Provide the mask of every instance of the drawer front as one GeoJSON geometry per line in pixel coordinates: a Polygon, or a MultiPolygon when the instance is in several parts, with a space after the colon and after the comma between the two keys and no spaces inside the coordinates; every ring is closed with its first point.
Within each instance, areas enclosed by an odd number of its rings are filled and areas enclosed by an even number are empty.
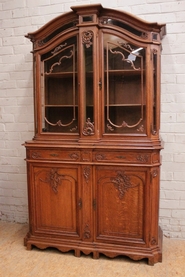
{"type": "Polygon", "coordinates": [[[27,157],[31,159],[38,160],[57,160],[68,161],[72,161],[76,162],[80,160],[80,151],[72,150],[50,149],[43,150],[43,149],[40,150],[38,149],[34,150],[29,150],[28,153],[27,157]]]}
{"type": "Polygon", "coordinates": [[[123,163],[132,163],[147,164],[151,163],[151,153],[146,153],[121,151],[111,151],[107,152],[103,151],[95,152],[93,156],[93,161],[96,162],[104,162],[111,163],[109,162],[118,163],[116,162],[123,163]]]}

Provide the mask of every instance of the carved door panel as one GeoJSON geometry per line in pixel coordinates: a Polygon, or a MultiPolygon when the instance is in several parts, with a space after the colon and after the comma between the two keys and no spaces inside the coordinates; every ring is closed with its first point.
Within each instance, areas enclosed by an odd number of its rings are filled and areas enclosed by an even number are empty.
{"type": "Polygon", "coordinates": [[[100,166],[96,168],[96,187],[95,196],[97,204],[96,207],[96,218],[95,237],[96,241],[104,240],[115,243],[124,243],[124,237],[128,243],[129,238],[131,241],[140,242],[143,244],[144,236],[145,200],[146,188],[146,183],[147,173],[145,169],[117,167],[100,166]]]}
{"type": "Polygon", "coordinates": [[[75,239],[80,237],[80,232],[79,228],[80,224],[80,214],[81,210],[80,203],[81,203],[80,192],[78,185],[79,173],[79,168],[76,166],[66,166],[53,164],[48,165],[44,164],[37,164],[31,165],[31,180],[30,185],[34,187],[30,187],[31,199],[31,207],[32,219],[34,228],[33,232],[36,234],[53,235],[53,236],[62,235],[72,238],[74,237],[75,239]]]}

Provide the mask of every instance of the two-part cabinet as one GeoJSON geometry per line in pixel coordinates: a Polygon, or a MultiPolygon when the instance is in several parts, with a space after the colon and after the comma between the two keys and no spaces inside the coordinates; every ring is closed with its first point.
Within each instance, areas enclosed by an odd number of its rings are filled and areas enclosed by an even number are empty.
{"type": "Polygon", "coordinates": [[[75,256],[93,253],[93,258],[98,258],[101,253],[110,257],[125,255],[135,260],[146,258],[151,265],[162,260],[162,232],[159,226],[160,152],[162,145],[159,134],[160,116],[160,69],[161,39],[165,33],[165,24],[149,23],[121,11],[104,8],[99,4],[72,7],[72,11],[55,18],[37,31],[26,36],[33,42],[34,102],[34,109],[35,135],[33,140],[25,142],[26,152],[28,188],[29,216],[29,231],[25,239],[25,244],[29,250],[34,246],[43,249],[49,247],[55,247],[63,252],[74,250],[75,256]]]}

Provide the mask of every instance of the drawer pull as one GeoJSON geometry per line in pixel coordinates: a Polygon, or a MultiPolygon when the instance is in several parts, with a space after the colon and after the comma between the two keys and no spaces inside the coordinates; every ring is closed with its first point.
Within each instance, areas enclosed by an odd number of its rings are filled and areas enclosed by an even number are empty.
{"type": "Polygon", "coordinates": [[[122,159],[126,159],[126,156],[118,156],[115,158],[122,159]]]}
{"type": "Polygon", "coordinates": [[[78,201],[78,205],[79,209],[82,209],[82,201],[81,197],[78,201]]]}
{"type": "Polygon", "coordinates": [[[55,153],[51,153],[53,154],[50,154],[50,156],[54,157],[58,157],[59,155],[55,153]]]}

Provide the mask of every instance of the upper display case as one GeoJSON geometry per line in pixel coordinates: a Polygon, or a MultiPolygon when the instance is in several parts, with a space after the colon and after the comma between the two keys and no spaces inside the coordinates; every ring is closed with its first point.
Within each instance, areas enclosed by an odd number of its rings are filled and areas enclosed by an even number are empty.
{"type": "Polygon", "coordinates": [[[126,13],[103,8],[100,4],[88,6],[88,11],[84,8],[72,7],[72,11],[55,19],[36,32],[27,35],[33,42],[35,85],[35,139],[42,140],[67,140],[83,140],[93,141],[128,140],[137,138],[158,140],[160,117],[160,63],[161,39],[165,32],[165,24],[148,23],[126,13]]]}

